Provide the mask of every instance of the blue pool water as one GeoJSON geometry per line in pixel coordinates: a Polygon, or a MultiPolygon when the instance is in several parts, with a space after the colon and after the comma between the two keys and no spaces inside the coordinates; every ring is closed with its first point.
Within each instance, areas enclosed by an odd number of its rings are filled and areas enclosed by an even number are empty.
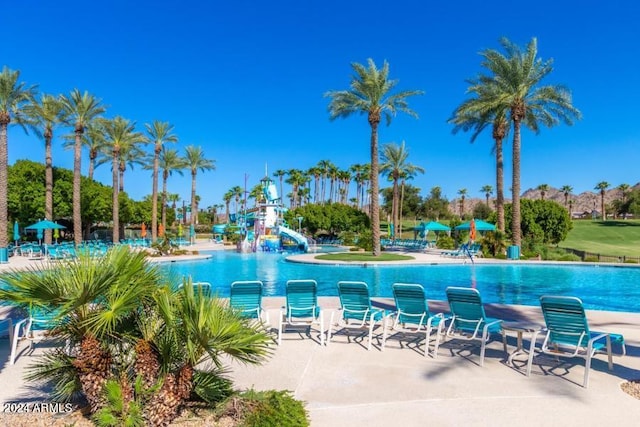
{"type": "Polygon", "coordinates": [[[283,296],[286,281],[292,279],[313,279],[317,281],[320,296],[337,296],[336,283],[340,280],[359,280],[367,282],[373,296],[392,297],[391,286],[394,282],[417,283],[423,285],[429,299],[446,300],[445,292],[446,286],[475,286],[481,293],[484,301],[488,303],[539,305],[539,296],[548,294],[577,296],[582,299],[586,308],[615,311],[640,312],[640,268],[584,265],[569,266],[553,265],[501,264],[497,265],[477,265],[367,266],[299,264],[285,261],[286,255],[269,253],[241,254],[229,251],[215,251],[209,260],[179,262],[162,265],[162,269],[178,280],[184,276],[191,276],[194,281],[206,281],[212,284],[218,295],[228,296],[230,282],[237,280],[260,280],[264,283],[266,296],[283,296]]]}

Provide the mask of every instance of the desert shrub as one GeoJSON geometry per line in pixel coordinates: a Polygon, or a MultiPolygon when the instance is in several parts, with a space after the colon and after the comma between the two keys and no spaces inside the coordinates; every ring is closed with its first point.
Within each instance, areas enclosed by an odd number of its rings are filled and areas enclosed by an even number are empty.
{"type": "Polygon", "coordinates": [[[439,249],[453,249],[455,248],[455,244],[454,240],[450,236],[444,235],[443,235],[437,238],[436,245],[439,249]]]}
{"type": "Polygon", "coordinates": [[[250,412],[246,416],[241,426],[248,427],[299,427],[308,426],[309,422],[306,411],[302,402],[296,399],[287,391],[272,391],[260,392],[250,391],[243,395],[244,399],[257,403],[250,412]]]}
{"type": "Polygon", "coordinates": [[[373,238],[372,233],[369,229],[365,231],[361,232],[358,237],[356,244],[359,248],[363,248],[366,251],[372,251],[373,249],[373,238]]]}

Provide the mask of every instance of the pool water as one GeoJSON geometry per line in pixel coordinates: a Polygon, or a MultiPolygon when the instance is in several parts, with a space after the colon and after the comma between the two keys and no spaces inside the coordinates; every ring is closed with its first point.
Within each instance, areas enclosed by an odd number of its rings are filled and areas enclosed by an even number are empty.
{"type": "Polygon", "coordinates": [[[286,280],[297,279],[313,279],[318,282],[319,296],[337,296],[336,283],[341,280],[363,280],[369,285],[372,296],[392,297],[391,285],[397,282],[422,284],[429,299],[446,300],[445,289],[449,286],[473,286],[480,291],[484,302],[506,304],[539,305],[539,296],[547,294],[574,296],[581,298],[586,308],[615,311],[640,312],[640,268],[584,265],[536,265],[522,264],[474,265],[448,265],[394,266],[390,265],[378,266],[324,265],[292,263],[285,260],[287,255],[270,253],[240,254],[230,251],[217,251],[212,253],[212,259],[165,264],[160,267],[176,281],[188,275],[195,281],[209,281],[218,295],[228,296],[230,283],[237,280],[261,280],[265,284],[265,296],[284,296],[286,280]]]}

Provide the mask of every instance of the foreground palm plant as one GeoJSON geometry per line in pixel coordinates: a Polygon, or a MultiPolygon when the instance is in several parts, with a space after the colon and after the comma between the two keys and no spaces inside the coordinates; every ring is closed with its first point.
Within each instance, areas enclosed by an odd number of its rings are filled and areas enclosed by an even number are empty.
{"type": "Polygon", "coordinates": [[[212,299],[196,291],[188,282],[178,288],[173,287],[157,268],[149,265],[143,253],[132,253],[125,247],[110,250],[104,258],[95,260],[83,255],[50,270],[31,269],[25,272],[11,272],[4,277],[6,288],[0,291],[0,298],[25,307],[53,310],[57,313],[57,325],[51,332],[52,337],[68,343],[69,353],[59,349],[46,352],[30,369],[27,378],[31,381],[49,381],[53,387],[52,400],[70,401],[80,396],[85,397],[93,414],[116,402],[113,381],[118,382],[125,406],[134,401],[141,406],[145,425],[162,426],[168,424],[187,400],[197,398],[210,402],[221,400],[231,394],[231,384],[224,376],[225,372],[220,357],[223,353],[243,363],[261,363],[269,354],[272,340],[260,325],[250,323],[216,299],[212,299]],[[141,388],[146,398],[136,397],[135,387],[141,388]]]}

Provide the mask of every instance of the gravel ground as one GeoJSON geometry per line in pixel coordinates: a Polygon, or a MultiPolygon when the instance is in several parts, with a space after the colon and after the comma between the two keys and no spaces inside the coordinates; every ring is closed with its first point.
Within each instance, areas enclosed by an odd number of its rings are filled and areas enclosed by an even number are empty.
{"type": "Polygon", "coordinates": [[[640,380],[632,380],[624,382],[621,385],[621,389],[626,393],[637,399],[640,399],[640,380]]]}

